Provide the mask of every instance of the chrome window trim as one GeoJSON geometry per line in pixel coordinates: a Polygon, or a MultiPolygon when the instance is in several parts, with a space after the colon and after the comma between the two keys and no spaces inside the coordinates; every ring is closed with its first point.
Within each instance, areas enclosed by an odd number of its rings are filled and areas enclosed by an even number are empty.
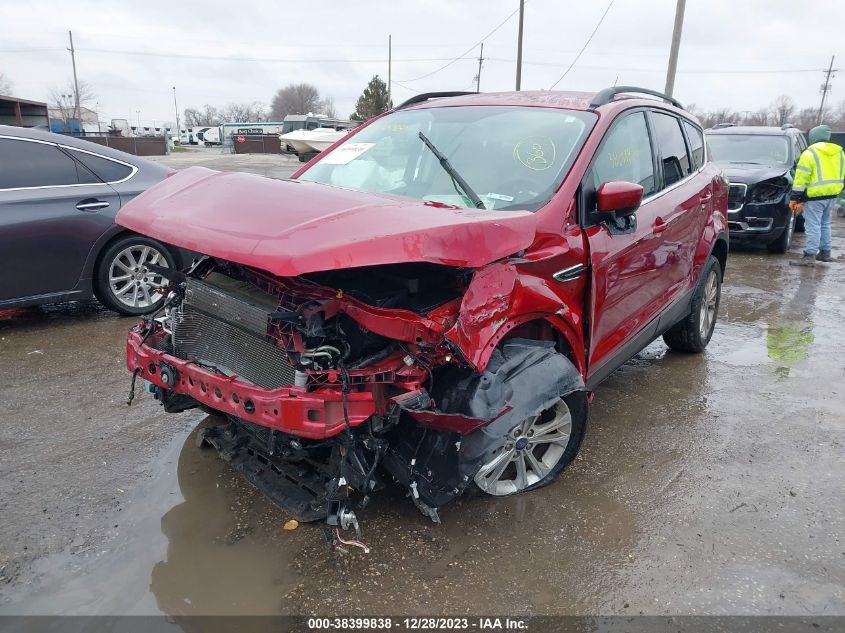
{"type": "Polygon", "coordinates": [[[47,145],[65,150],[74,151],[84,153],[129,167],[131,171],[129,175],[122,179],[113,181],[92,183],[82,183],[58,185],[47,185],[23,187],[4,188],[0,188],[0,192],[13,191],[20,191],[79,187],[89,187],[106,186],[123,183],[132,178],[140,169],[135,165],[90,151],[54,142],[37,139],[32,139],[7,135],[0,135],[0,139],[4,139],[34,143],[47,145]]]}

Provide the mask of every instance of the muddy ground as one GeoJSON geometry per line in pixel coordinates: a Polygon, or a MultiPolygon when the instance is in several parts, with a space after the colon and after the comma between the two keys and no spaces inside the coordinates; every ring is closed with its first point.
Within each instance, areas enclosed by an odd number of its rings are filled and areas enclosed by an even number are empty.
{"type": "MultiPolygon", "coordinates": [[[[589,432],[579,459],[554,485],[517,498],[466,498],[443,513],[443,525],[433,525],[396,491],[382,495],[361,515],[371,554],[329,552],[316,525],[282,530],[288,516],[235,475],[212,451],[195,447],[196,426],[217,421],[194,412],[168,416],[146,395],[127,408],[123,340],[134,319],[117,317],[93,303],[22,311],[0,317],[0,613],[349,614],[845,614],[845,452],[845,259],[813,270],[790,268],[787,260],[798,256],[802,235],[787,257],[750,249],[731,253],[718,326],[708,350],[698,357],[673,353],[658,341],[610,377],[596,392],[589,432]]],[[[285,157],[224,157],[210,151],[193,156],[194,162],[285,176],[297,165],[285,157]]],[[[845,252],[845,219],[834,218],[834,254],[845,252]]],[[[193,160],[184,154],[166,159],[181,167],[193,160]]]]}

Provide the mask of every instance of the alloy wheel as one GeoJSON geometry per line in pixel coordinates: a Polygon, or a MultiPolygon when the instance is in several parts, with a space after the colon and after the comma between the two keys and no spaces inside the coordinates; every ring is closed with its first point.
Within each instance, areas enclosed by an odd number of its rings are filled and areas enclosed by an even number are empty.
{"type": "Polygon", "coordinates": [[[118,253],[110,264],[108,279],[110,291],[117,301],[131,308],[145,308],[153,305],[160,300],[160,295],[156,291],[162,288],[168,283],[165,277],[148,269],[149,264],[161,267],[169,267],[169,264],[161,252],[149,245],[138,244],[129,246],[118,253]]]}
{"type": "Polygon", "coordinates": [[[711,330],[715,323],[718,299],[718,280],[716,270],[711,270],[705,283],[704,294],[701,305],[700,320],[700,334],[702,339],[707,339],[711,330]]]}
{"type": "Polygon", "coordinates": [[[572,428],[572,418],[566,403],[561,399],[552,407],[538,415],[530,416],[508,434],[503,448],[487,463],[477,473],[474,480],[477,486],[486,493],[498,496],[518,493],[538,483],[553,471],[563,457],[570,439],[572,428]]]}

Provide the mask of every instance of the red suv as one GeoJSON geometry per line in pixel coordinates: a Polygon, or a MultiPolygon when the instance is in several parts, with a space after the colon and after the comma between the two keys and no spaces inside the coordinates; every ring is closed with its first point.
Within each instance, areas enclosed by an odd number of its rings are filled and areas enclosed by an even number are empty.
{"type": "Polygon", "coordinates": [[[397,481],[422,512],[437,522],[439,509],[470,488],[492,495],[509,495],[549,484],[574,459],[586,431],[590,393],[601,380],[660,335],[675,351],[702,352],[713,333],[728,250],[727,187],[719,169],[709,161],[701,127],[676,101],[645,89],[615,86],[597,94],[540,92],[488,94],[441,93],[420,95],[370,122],[322,153],[286,181],[193,167],[157,185],[120,210],[117,222],[138,233],[208,255],[182,274],[173,275],[163,311],[144,320],[128,334],[127,364],[170,413],[196,407],[223,414],[229,422],[206,430],[203,437],[260,489],[303,521],[327,518],[338,530],[357,526],[356,512],[378,488],[397,481]]]}

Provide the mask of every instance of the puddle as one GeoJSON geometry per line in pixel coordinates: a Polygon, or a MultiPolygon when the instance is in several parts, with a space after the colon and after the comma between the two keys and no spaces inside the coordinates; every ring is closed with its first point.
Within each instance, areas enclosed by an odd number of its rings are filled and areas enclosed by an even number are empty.
{"type": "Polygon", "coordinates": [[[29,615],[49,613],[129,615],[150,614],[188,615],[247,614],[267,615],[281,613],[282,596],[294,586],[297,577],[290,567],[295,550],[268,546],[266,534],[255,524],[254,508],[246,508],[227,465],[212,451],[195,447],[198,428],[218,422],[209,416],[191,433],[180,433],[155,461],[148,485],[139,486],[125,502],[117,536],[79,557],[67,551],[36,561],[36,582],[9,596],[13,603],[4,605],[0,612],[29,615]]]}

